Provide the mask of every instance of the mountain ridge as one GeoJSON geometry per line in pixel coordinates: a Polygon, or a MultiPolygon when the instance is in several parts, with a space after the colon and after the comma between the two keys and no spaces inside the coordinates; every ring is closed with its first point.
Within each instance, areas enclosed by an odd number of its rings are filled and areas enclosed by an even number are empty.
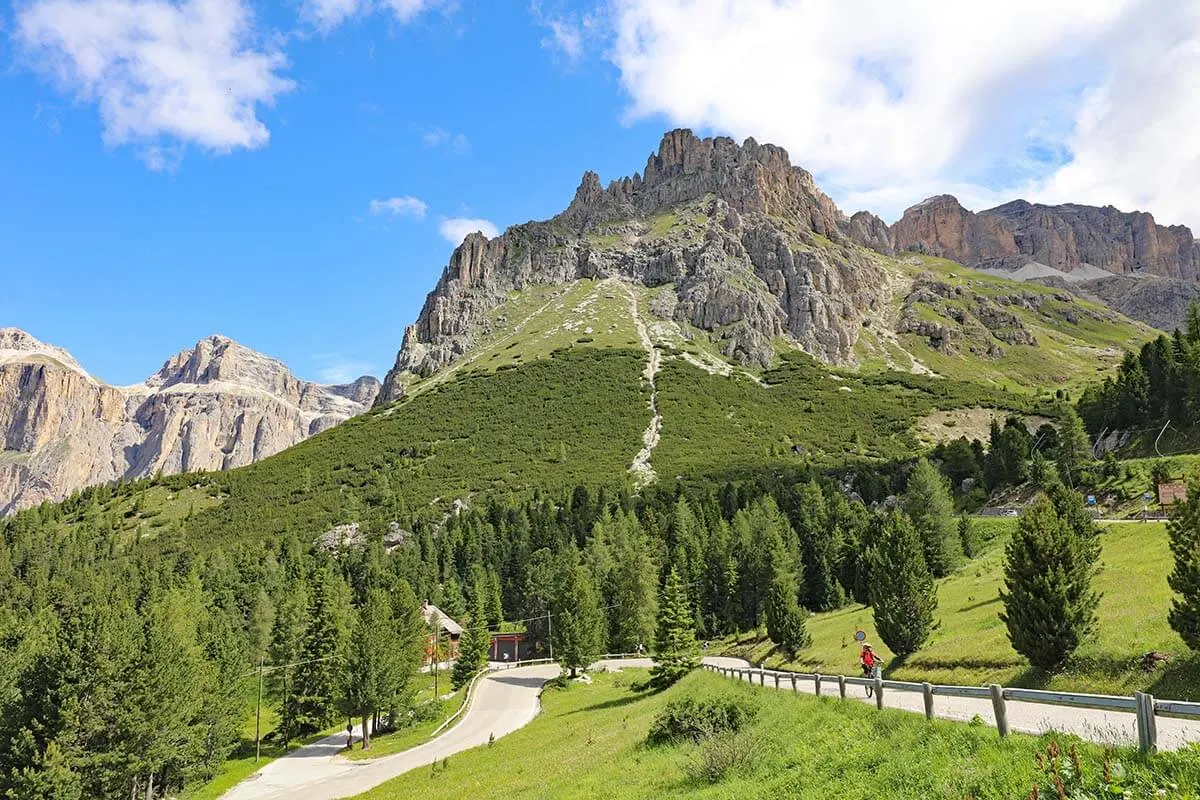
{"type": "MultiPolygon", "coordinates": [[[[783,148],[748,138],[740,145],[728,137],[699,138],[687,128],[667,132],[640,172],[602,184],[596,172],[586,171],[568,207],[550,219],[514,225],[492,239],[473,233],[455,250],[414,324],[409,328],[376,402],[383,405],[403,397],[407,386],[456,363],[493,329],[489,314],[511,295],[535,285],[563,285],[579,279],[617,277],[643,287],[671,287],[670,318],[716,340],[723,355],[738,363],[767,367],[783,349],[796,348],[835,366],[855,363],[863,331],[888,315],[897,277],[878,257],[902,259],[913,253],[948,258],[969,267],[1011,269],[1044,258],[1055,269],[1083,269],[1094,259],[1115,275],[1132,263],[1170,274],[1200,274],[1200,247],[1189,249],[1190,233],[1184,226],[1158,227],[1149,214],[1078,206],[1048,207],[1017,201],[973,215],[949,195],[937,195],[909,208],[892,226],[865,210],[847,216],[783,148]],[[1162,233],[1163,246],[1146,242],[1139,232],[1162,233]]],[[[1124,304],[1120,310],[1160,324],[1162,316],[1138,304],[1124,304]]],[[[919,332],[940,321],[908,321],[905,332],[919,332]]],[[[1113,302],[1111,292],[1082,294],[1087,300],[1113,302]]]]}
{"type": "Polygon", "coordinates": [[[203,469],[227,469],[257,461],[368,409],[380,383],[367,375],[347,385],[325,386],[295,378],[280,361],[248,349],[228,337],[213,335],[176,354],[143,383],[114,387],[91,376],[66,350],[42,342],[18,328],[2,328],[0,338],[0,514],[47,500],[60,499],[89,484],[203,469]]]}

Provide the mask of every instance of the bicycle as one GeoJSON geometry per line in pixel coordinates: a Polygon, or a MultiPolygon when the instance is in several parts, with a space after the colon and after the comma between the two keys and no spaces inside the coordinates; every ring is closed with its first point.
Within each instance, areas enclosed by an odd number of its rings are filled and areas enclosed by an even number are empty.
{"type": "MultiPolygon", "coordinates": [[[[873,681],[877,678],[881,678],[881,666],[879,663],[875,663],[869,670],[864,665],[864,677],[865,677],[873,681]]],[[[873,684],[867,684],[865,688],[866,697],[870,699],[873,695],[874,688],[873,684]]]]}

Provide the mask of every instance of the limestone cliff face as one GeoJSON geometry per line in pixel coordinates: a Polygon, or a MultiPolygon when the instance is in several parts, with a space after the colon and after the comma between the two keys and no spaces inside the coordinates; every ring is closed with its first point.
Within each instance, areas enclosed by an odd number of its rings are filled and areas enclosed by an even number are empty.
{"type": "Polygon", "coordinates": [[[367,376],[345,386],[324,386],[296,379],[283,364],[220,336],[212,336],[173,357],[144,384],[116,388],[93,379],[63,350],[47,346],[20,330],[0,330],[0,514],[45,500],[59,499],[84,486],[107,481],[194,470],[222,470],[245,465],[283,449],[367,409],[374,400],[380,382],[367,376]]]}
{"type": "Polygon", "coordinates": [[[1200,249],[1188,227],[1157,225],[1152,215],[1142,212],[1124,213],[1110,206],[1102,208],[1072,204],[1056,206],[1036,205],[1020,200],[978,213],[967,212],[953,196],[944,195],[928,199],[908,209],[891,228],[891,245],[897,250],[914,250],[948,258],[973,267],[1017,269],[1033,261],[1067,272],[1088,264],[1115,274],[1147,274],[1170,278],[1194,280],[1200,277],[1200,249]]]}
{"type": "Polygon", "coordinates": [[[888,253],[891,247],[886,226],[875,216],[862,213],[848,219],[816,185],[809,173],[792,165],[785,149],[748,139],[741,145],[725,137],[700,139],[687,130],[667,132],[642,173],[616,180],[604,188],[595,172],[586,172],[568,209],[551,220],[515,226],[493,240],[474,233],[457,248],[414,325],[408,329],[394,368],[389,372],[377,402],[386,403],[402,397],[405,375],[430,375],[460,358],[487,330],[487,314],[512,292],[534,284],[561,284],[584,278],[616,277],[648,286],[673,285],[678,298],[672,312],[675,319],[709,332],[720,341],[727,356],[745,362],[767,363],[773,355],[772,340],[784,335],[813,355],[830,362],[848,361],[865,317],[877,312],[884,300],[884,273],[858,244],[888,253]]]}

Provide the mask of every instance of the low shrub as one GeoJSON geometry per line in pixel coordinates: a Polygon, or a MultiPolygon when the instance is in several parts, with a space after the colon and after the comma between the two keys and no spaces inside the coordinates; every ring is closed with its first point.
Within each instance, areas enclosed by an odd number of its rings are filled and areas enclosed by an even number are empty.
{"type": "Polygon", "coordinates": [[[697,698],[689,696],[672,700],[657,716],[648,734],[648,740],[652,745],[687,740],[697,743],[727,733],[738,733],[755,715],[758,709],[751,701],[743,697],[726,694],[709,697],[697,698]]]}
{"type": "Polygon", "coordinates": [[[705,737],[699,744],[684,764],[685,775],[698,782],[717,783],[731,773],[748,771],[753,765],[758,751],[758,740],[747,730],[726,730],[705,737]]]}

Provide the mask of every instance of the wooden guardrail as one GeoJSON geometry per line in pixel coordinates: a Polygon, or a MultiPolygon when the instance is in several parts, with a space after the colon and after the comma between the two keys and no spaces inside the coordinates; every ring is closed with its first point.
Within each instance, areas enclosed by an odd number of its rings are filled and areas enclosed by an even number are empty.
{"type": "Polygon", "coordinates": [[[1131,697],[1062,692],[1002,687],[996,684],[980,687],[957,686],[838,675],[828,675],[702,664],[704,668],[728,677],[754,682],[756,676],[759,684],[765,686],[769,675],[776,688],[784,688],[780,682],[787,680],[793,692],[800,681],[813,683],[815,695],[822,696],[824,686],[836,685],[840,699],[846,699],[846,686],[872,687],[877,708],[883,709],[885,690],[919,693],[923,695],[925,716],[931,720],[934,716],[934,698],[940,696],[990,700],[999,734],[1003,737],[1009,734],[1007,702],[1024,702],[1135,714],[1139,748],[1144,754],[1157,750],[1157,716],[1200,720],[1200,703],[1192,702],[1157,700],[1148,693],[1137,692],[1131,697]]]}

